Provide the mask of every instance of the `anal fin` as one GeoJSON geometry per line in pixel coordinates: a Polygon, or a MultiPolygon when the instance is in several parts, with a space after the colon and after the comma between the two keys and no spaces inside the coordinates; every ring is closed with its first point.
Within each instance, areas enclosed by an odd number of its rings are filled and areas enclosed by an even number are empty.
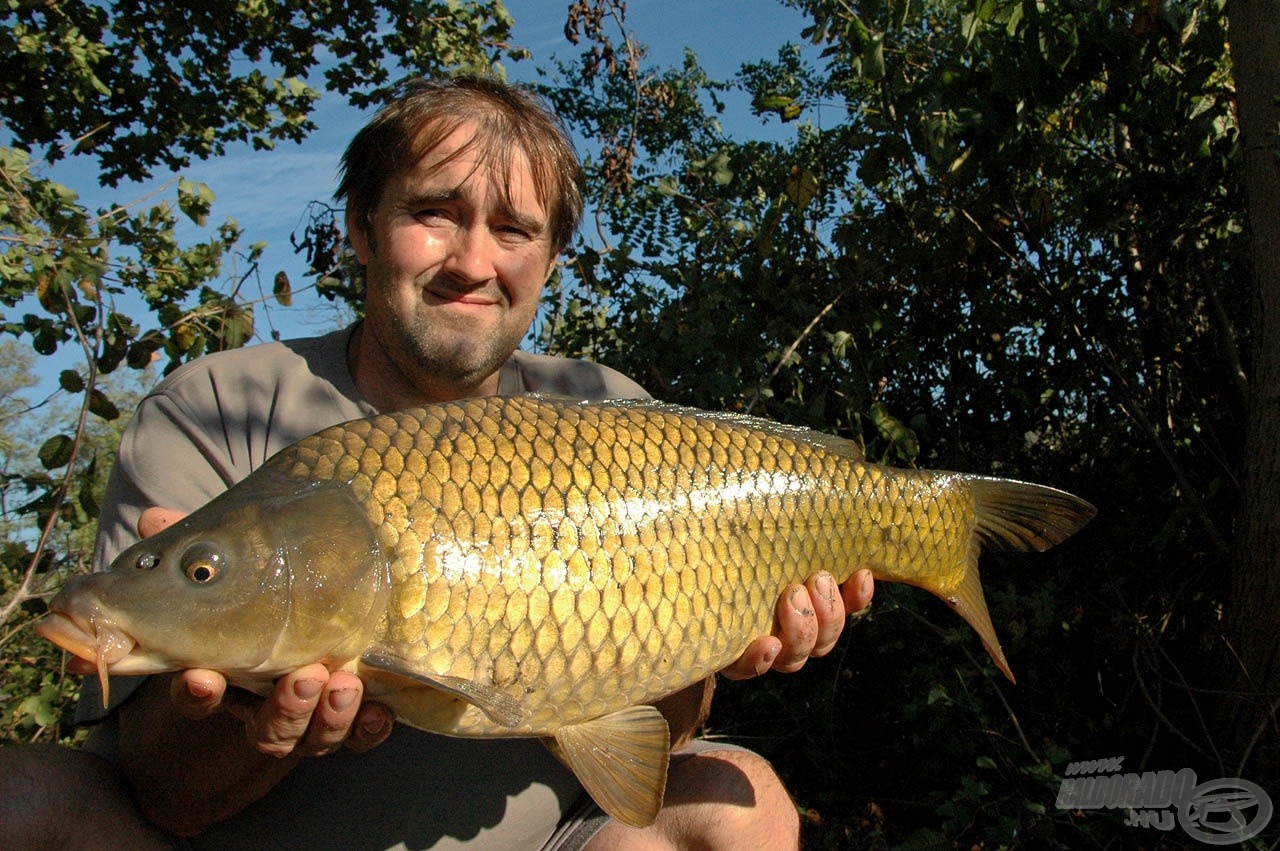
{"type": "Polygon", "coordinates": [[[651,705],[631,707],[584,723],[559,728],[552,739],[544,740],[551,751],[570,768],[589,794],[605,812],[622,823],[636,827],[644,827],[653,823],[662,805],[670,757],[670,736],[667,724],[660,712],[651,705]]]}

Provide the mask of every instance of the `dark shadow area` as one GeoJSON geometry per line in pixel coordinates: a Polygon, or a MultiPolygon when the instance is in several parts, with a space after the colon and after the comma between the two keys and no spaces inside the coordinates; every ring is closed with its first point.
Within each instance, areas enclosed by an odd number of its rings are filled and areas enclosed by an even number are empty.
{"type": "Polygon", "coordinates": [[[286,849],[342,848],[350,851],[381,850],[402,844],[410,850],[430,847],[445,837],[468,841],[503,820],[511,797],[545,786],[539,798],[545,806],[552,794],[561,811],[569,809],[580,794],[580,786],[537,739],[463,740],[426,734],[398,724],[389,740],[365,754],[342,753],[306,760],[264,799],[246,810],[236,821],[234,830],[215,826],[192,844],[198,849],[242,848],[246,837],[254,837],[256,847],[286,849]],[[274,835],[275,843],[263,841],[274,835]]]}

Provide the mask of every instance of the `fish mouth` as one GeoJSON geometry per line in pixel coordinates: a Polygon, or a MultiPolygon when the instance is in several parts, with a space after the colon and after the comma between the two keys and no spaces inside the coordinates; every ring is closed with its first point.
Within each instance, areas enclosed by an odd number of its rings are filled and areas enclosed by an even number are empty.
{"type": "Polygon", "coordinates": [[[98,623],[93,619],[83,622],[63,612],[52,611],[46,619],[34,626],[37,634],[77,657],[68,667],[71,672],[87,674],[96,673],[100,682],[104,707],[109,704],[109,673],[147,673],[152,671],[128,670],[137,666],[127,664],[137,642],[127,634],[106,624],[98,623]]]}

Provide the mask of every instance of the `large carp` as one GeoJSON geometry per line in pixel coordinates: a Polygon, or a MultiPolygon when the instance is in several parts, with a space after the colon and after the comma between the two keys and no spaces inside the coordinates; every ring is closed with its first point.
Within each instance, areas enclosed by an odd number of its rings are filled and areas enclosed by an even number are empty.
{"type": "Polygon", "coordinates": [[[405,723],[441,733],[469,737],[543,737],[605,811],[629,825],[649,824],[662,804],[668,760],[668,729],[650,702],[710,675],[738,657],[753,638],[770,633],[775,603],[785,587],[825,568],[841,582],[865,565],[880,579],[917,584],[942,598],[974,627],[1001,671],[1012,677],[991,623],[976,569],[982,544],[1041,550],[1061,541],[1093,516],[1092,506],[1063,491],[1037,485],[953,473],[893,469],[866,463],[856,443],[755,418],[645,402],[580,403],[536,397],[492,397],[424,407],[335,425],[284,449],[247,478],[180,522],[122,552],[105,573],[74,578],[54,600],[39,633],[97,667],[105,693],[109,674],[148,674],[190,667],[214,668],[250,688],[315,660],[360,673],[369,695],[391,706],[405,723]]]}

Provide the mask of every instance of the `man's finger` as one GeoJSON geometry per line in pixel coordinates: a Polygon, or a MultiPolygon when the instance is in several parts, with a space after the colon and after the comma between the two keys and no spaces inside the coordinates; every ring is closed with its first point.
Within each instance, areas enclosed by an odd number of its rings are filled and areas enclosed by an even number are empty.
{"type": "Polygon", "coordinates": [[[170,696],[177,710],[186,717],[198,720],[209,716],[223,708],[223,701],[226,690],[226,682],[223,676],[215,671],[200,669],[188,669],[175,674],[170,683],[170,696]]]}
{"type": "Polygon", "coordinates": [[[857,572],[841,586],[841,594],[846,610],[850,616],[860,616],[866,613],[872,602],[874,593],[874,581],[872,573],[869,569],[863,568],[857,572]]]}
{"type": "Polygon", "coordinates": [[[301,751],[309,755],[317,755],[329,753],[341,746],[351,733],[353,723],[360,709],[363,696],[363,682],[355,675],[342,671],[335,671],[329,677],[318,700],[303,742],[298,746],[301,751]]]}
{"type": "Polygon", "coordinates": [[[800,669],[812,653],[818,637],[819,625],[808,589],[803,585],[796,584],[789,587],[783,594],[776,608],[777,626],[776,634],[782,643],[781,651],[771,667],[779,672],[790,673],[800,669]]]}
{"type": "Polygon", "coordinates": [[[741,680],[753,678],[765,674],[772,666],[781,650],[781,641],[773,635],[759,638],[752,642],[740,657],[720,672],[728,679],[741,680]]]}
{"type": "Polygon", "coordinates": [[[185,513],[174,509],[159,507],[149,507],[142,512],[137,523],[138,532],[144,538],[153,535],[184,517],[185,513]]]}
{"type": "Polygon", "coordinates": [[[305,736],[321,699],[330,674],[322,664],[312,664],[298,669],[280,679],[271,693],[257,711],[251,733],[255,745],[260,752],[283,758],[293,752],[305,736]]]}
{"type": "Polygon", "coordinates": [[[351,727],[350,736],[346,739],[345,746],[356,752],[364,752],[382,743],[391,733],[395,718],[394,712],[383,704],[372,701],[362,703],[351,727]]]}
{"type": "Polygon", "coordinates": [[[840,636],[846,621],[844,600],[834,579],[829,572],[821,571],[807,580],[806,585],[817,622],[817,631],[814,645],[810,656],[815,657],[825,656],[832,650],[840,636]]]}

